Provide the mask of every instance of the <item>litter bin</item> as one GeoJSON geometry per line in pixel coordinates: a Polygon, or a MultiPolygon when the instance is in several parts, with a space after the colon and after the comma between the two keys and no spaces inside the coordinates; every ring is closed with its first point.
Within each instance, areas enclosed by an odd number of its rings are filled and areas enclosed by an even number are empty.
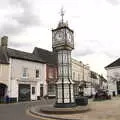
{"type": "Polygon", "coordinates": [[[75,100],[76,104],[77,105],[83,106],[88,105],[88,98],[83,96],[78,96],[78,98],[77,96],[75,100]]]}

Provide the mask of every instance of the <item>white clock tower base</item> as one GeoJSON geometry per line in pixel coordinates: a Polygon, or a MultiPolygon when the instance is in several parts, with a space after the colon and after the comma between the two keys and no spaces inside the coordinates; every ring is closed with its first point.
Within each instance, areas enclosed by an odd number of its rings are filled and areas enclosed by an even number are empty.
{"type": "Polygon", "coordinates": [[[56,102],[55,107],[70,107],[75,106],[75,102],[74,98],[73,87],[72,77],[71,58],[71,51],[67,50],[59,50],[58,55],[58,78],[59,78],[57,83],[56,84],[57,88],[56,89],[57,96],[56,94],[56,102]]]}

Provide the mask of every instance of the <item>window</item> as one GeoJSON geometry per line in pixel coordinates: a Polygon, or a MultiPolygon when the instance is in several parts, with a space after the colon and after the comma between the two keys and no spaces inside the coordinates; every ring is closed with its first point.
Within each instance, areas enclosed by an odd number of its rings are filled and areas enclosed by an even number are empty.
{"type": "Polygon", "coordinates": [[[56,94],[56,88],[55,84],[48,84],[48,95],[51,96],[49,95],[53,96],[51,95],[55,96],[56,94]]]}
{"type": "Polygon", "coordinates": [[[28,68],[23,68],[23,77],[27,77],[28,68]]]}
{"type": "Polygon", "coordinates": [[[32,94],[35,94],[35,87],[32,87],[32,94]]]}
{"type": "Polygon", "coordinates": [[[78,72],[78,81],[80,81],[80,74],[78,72]]]}
{"type": "Polygon", "coordinates": [[[36,70],[36,78],[40,77],[39,76],[39,70],[36,70]]]}
{"type": "Polygon", "coordinates": [[[52,79],[53,77],[54,79],[54,72],[53,68],[49,68],[48,73],[48,78],[52,79]]]}
{"type": "Polygon", "coordinates": [[[73,80],[75,80],[75,72],[73,72],[73,80]]]}

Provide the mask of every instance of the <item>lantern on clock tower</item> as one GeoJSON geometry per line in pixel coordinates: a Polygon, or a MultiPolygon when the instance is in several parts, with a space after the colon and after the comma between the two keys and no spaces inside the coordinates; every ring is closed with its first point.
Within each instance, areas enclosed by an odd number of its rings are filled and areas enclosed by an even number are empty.
{"type": "Polygon", "coordinates": [[[54,50],[57,54],[58,62],[58,80],[56,84],[56,102],[55,107],[70,107],[75,106],[75,103],[73,89],[72,72],[71,56],[71,52],[74,48],[74,34],[73,30],[71,30],[68,26],[68,24],[63,21],[63,17],[64,13],[62,9],[61,12],[62,19],[59,23],[57,28],[52,30],[52,44],[53,52],[54,50]]]}

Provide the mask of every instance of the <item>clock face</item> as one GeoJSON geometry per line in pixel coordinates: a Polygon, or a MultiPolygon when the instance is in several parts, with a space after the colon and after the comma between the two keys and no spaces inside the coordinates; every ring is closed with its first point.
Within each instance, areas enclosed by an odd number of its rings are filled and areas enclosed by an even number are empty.
{"type": "Polygon", "coordinates": [[[52,47],[56,49],[54,50],[65,49],[70,49],[68,50],[72,49],[70,50],[74,49],[74,32],[68,28],[66,27],[62,27],[64,28],[60,28],[58,29],[52,30],[52,47]]]}
{"type": "Polygon", "coordinates": [[[62,31],[58,31],[57,33],[56,31],[55,38],[58,42],[59,41],[63,40],[63,38],[64,36],[62,31]]]}
{"type": "Polygon", "coordinates": [[[71,32],[67,32],[67,40],[70,42],[72,42],[72,33],[71,32]]]}

